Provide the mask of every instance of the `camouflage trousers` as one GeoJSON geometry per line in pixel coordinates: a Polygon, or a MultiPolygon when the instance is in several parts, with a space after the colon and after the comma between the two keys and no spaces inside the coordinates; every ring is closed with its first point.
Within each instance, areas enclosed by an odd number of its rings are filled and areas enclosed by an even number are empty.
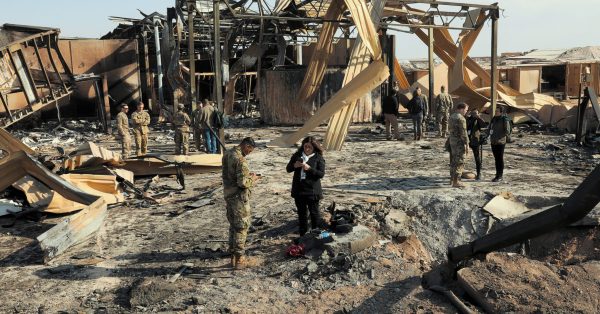
{"type": "Polygon", "coordinates": [[[457,176],[460,178],[463,172],[466,153],[464,144],[460,142],[456,142],[451,140],[450,143],[450,173],[451,177],[457,176]]]}
{"type": "Polygon", "coordinates": [[[147,155],[148,135],[149,134],[142,134],[142,132],[141,131],[136,129],[135,132],[136,153],[137,156],[147,155]]]}
{"type": "Polygon", "coordinates": [[[127,158],[130,156],[131,146],[131,137],[129,133],[123,133],[125,134],[120,134],[121,140],[122,149],[122,153],[123,159],[127,158]]]}
{"type": "Polygon", "coordinates": [[[249,201],[248,192],[242,191],[226,197],[225,196],[227,216],[230,225],[229,232],[229,252],[234,255],[239,256],[244,254],[246,242],[251,216],[249,201]]]}
{"type": "Polygon", "coordinates": [[[448,133],[448,126],[449,114],[446,112],[442,112],[437,114],[436,118],[436,122],[438,131],[438,136],[445,135],[448,133]]]}
{"type": "Polygon", "coordinates": [[[183,155],[187,155],[189,151],[189,132],[176,129],[175,134],[175,147],[176,145],[175,154],[180,156],[183,152],[183,155]]]}

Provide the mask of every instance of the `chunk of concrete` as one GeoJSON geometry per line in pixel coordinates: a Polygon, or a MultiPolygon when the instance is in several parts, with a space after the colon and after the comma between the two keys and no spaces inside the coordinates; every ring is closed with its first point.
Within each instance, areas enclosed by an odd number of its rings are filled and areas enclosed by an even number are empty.
{"type": "Polygon", "coordinates": [[[402,211],[392,210],[385,218],[385,222],[384,229],[387,234],[393,237],[408,237],[411,233],[409,230],[408,226],[410,218],[407,214],[402,211]]]}
{"type": "Polygon", "coordinates": [[[346,254],[354,254],[374,245],[377,239],[376,235],[368,227],[361,225],[356,225],[352,231],[346,234],[336,234],[332,236],[335,241],[328,243],[324,244],[326,249],[331,255],[346,254]]]}

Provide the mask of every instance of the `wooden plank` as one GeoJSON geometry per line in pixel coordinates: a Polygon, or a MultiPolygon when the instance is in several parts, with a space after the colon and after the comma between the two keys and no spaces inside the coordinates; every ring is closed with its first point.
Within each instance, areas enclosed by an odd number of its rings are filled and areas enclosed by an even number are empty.
{"type": "MultiPolygon", "coordinates": [[[[356,100],[341,109],[333,115],[329,122],[328,128],[325,136],[324,145],[325,149],[330,150],[339,150],[343,144],[353,114],[356,108],[356,100]]],[[[343,85],[347,84],[368,66],[372,55],[369,54],[369,50],[368,43],[372,42],[374,38],[363,38],[362,34],[359,34],[352,51],[350,59],[349,66],[346,71],[346,75],[344,79],[343,85]]],[[[385,5],[386,0],[379,0],[374,2],[370,9],[370,24],[378,24],[382,12],[385,5]]],[[[379,55],[373,56],[376,61],[381,58],[381,51],[379,47],[379,55]]],[[[369,23],[358,19],[356,23],[369,23]]],[[[372,33],[367,33],[367,36],[372,36],[372,33]]]]}
{"type": "Polygon", "coordinates": [[[598,102],[598,97],[595,90],[593,86],[589,86],[588,89],[588,91],[592,105],[594,112],[595,112],[598,119],[600,122],[600,106],[598,102]]]}
{"type": "MultiPolygon", "coordinates": [[[[326,70],[329,58],[333,51],[333,38],[340,24],[332,22],[324,22],[321,29],[316,45],[315,50],[308,65],[307,71],[296,97],[301,104],[309,103],[313,101],[320,86],[326,70]]],[[[324,19],[330,21],[340,19],[346,7],[342,0],[333,0],[331,5],[327,11],[324,19]]]]}
{"type": "Polygon", "coordinates": [[[36,153],[33,150],[15,138],[7,131],[1,128],[0,129],[0,148],[10,154],[11,153],[22,151],[26,153],[32,155],[36,153]]]}
{"type": "Polygon", "coordinates": [[[97,196],[89,194],[51,172],[36,160],[24,152],[23,151],[12,153],[8,156],[0,160],[0,170],[2,170],[3,176],[0,176],[0,190],[4,190],[18,180],[26,175],[30,175],[48,186],[68,199],[87,205],[92,203],[97,200],[97,196]]]}
{"type": "Polygon", "coordinates": [[[99,198],[87,207],[79,212],[67,218],[36,238],[44,254],[44,259],[46,262],[62,253],[70,247],[83,241],[96,232],[102,225],[107,215],[107,204],[104,198],[99,198]]]}

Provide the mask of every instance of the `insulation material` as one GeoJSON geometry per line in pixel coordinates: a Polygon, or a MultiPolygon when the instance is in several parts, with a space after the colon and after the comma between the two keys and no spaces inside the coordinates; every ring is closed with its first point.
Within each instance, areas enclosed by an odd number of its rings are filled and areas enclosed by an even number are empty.
{"type": "Polygon", "coordinates": [[[20,190],[24,192],[27,200],[29,204],[33,207],[46,207],[51,203],[52,197],[53,192],[49,188],[32,177],[28,175],[22,178],[14,183],[13,187],[20,190]]]}
{"type": "MultiPolygon", "coordinates": [[[[356,109],[356,102],[352,102],[342,108],[331,117],[325,137],[324,144],[325,149],[340,150],[346,137],[352,116],[356,109]]],[[[371,57],[368,53],[370,50],[367,43],[371,42],[375,40],[379,46],[378,36],[374,38],[368,37],[363,38],[360,32],[352,51],[349,66],[346,71],[346,75],[343,84],[344,86],[353,79],[367,67],[370,61],[371,57]]],[[[378,22],[380,16],[385,4],[385,0],[373,2],[371,9],[370,19],[361,23],[373,24],[378,22]]],[[[379,55],[375,55],[372,59],[379,60],[381,57],[381,48],[379,47],[379,55]]],[[[364,34],[371,37],[371,33],[367,32],[364,34]]],[[[406,81],[405,75],[400,75],[399,78],[403,76],[406,81]]]]}
{"type": "Polygon", "coordinates": [[[326,103],[297,131],[289,135],[277,139],[270,143],[270,146],[279,146],[288,147],[293,145],[304,137],[308,133],[332,116],[336,112],[345,106],[351,103],[366,93],[371,91],[385,81],[389,76],[389,72],[387,66],[380,60],[372,63],[345,86],[331,99],[326,103]]]}
{"type": "MultiPolygon", "coordinates": [[[[398,82],[400,90],[405,90],[410,88],[411,87],[406,76],[399,63],[396,57],[394,60],[394,75],[398,82]]],[[[446,73],[444,74],[447,78],[447,66],[446,69],[446,73]]]]}
{"type": "MultiPolygon", "coordinates": [[[[319,88],[326,70],[329,58],[333,51],[333,38],[338,28],[338,23],[328,22],[324,22],[316,44],[315,51],[308,66],[306,74],[296,97],[300,103],[308,103],[312,102],[319,88]]],[[[329,21],[334,20],[340,20],[345,9],[345,6],[342,0],[333,0],[324,18],[329,21]]]]}
{"type": "Polygon", "coordinates": [[[102,165],[118,166],[124,164],[120,153],[114,152],[99,146],[91,142],[83,144],[75,151],[70,154],[72,157],[64,161],[63,167],[68,170],[73,170],[77,168],[81,168],[92,167],[102,165]]]}
{"type": "MultiPolygon", "coordinates": [[[[46,212],[56,214],[64,214],[84,209],[86,205],[67,199],[58,193],[53,191],[37,180],[30,176],[26,176],[13,184],[14,187],[24,192],[29,203],[33,207],[41,207],[46,212]]],[[[60,177],[88,194],[104,198],[107,204],[111,204],[125,201],[124,197],[115,176],[109,175],[72,174],[65,174],[60,177]]]]}

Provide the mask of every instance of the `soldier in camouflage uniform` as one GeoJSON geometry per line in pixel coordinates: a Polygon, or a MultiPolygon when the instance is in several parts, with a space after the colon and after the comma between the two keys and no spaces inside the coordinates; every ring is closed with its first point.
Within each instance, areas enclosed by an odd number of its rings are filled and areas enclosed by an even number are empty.
{"type": "Polygon", "coordinates": [[[450,152],[450,170],[452,181],[452,187],[464,187],[460,180],[463,170],[464,162],[468,149],[468,139],[465,116],[468,109],[467,105],[463,103],[458,104],[455,112],[449,117],[449,134],[448,141],[450,152]]]}
{"type": "Polygon", "coordinates": [[[222,158],[222,175],[224,190],[224,196],[226,203],[227,218],[230,224],[229,233],[229,250],[232,255],[231,260],[232,267],[236,268],[240,268],[248,264],[248,258],[244,256],[245,244],[250,223],[251,216],[249,200],[251,194],[251,190],[257,182],[258,178],[255,174],[250,173],[245,156],[249,155],[254,149],[257,146],[252,138],[245,138],[239,145],[225,152],[222,158]]]}
{"type": "Polygon", "coordinates": [[[175,127],[175,139],[174,137],[176,147],[175,152],[176,155],[181,155],[179,154],[187,155],[189,150],[189,137],[191,120],[189,116],[184,111],[185,106],[182,104],[178,104],[178,111],[173,117],[173,124],[175,127]]]}
{"type": "Polygon", "coordinates": [[[123,103],[120,107],[120,111],[116,118],[117,127],[118,133],[120,137],[122,146],[122,153],[123,159],[129,158],[131,147],[131,138],[129,130],[129,122],[127,114],[128,110],[128,105],[123,103]]]}
{"type": "Polygon", "coordinates": [[[449,113],[452,108],[453,104],[452,98],[449,94],[445,92],[445,86],[441,86],[441,93],[437,96],[436,101],[436,120],[438,131],[437,137],[446,137],[448,130],[448,125],[449,113]]]}
{"type": "Polygon", "coordinates": [[[201,104],[197,106],[197,107],[193,112],[191,117],[192,121],[193,134],[196,151],[200,152],[201,150],[202,142],[202,138],[203,128],[202,123],[200,120],[201,113],[203,106],[205,106],[208,101],[207,99],[204,99],[201,104]]]}
{"type": "Polygon", "coordinates": [[[135,134],[136,152],[137,156],[147,155],[148,135],[149,131],[148,126],[150,123],[150,115],[144,110],[144,105],[141,101],[137,106],[137,110],[131,116],[133,124],[135,134]]]}

